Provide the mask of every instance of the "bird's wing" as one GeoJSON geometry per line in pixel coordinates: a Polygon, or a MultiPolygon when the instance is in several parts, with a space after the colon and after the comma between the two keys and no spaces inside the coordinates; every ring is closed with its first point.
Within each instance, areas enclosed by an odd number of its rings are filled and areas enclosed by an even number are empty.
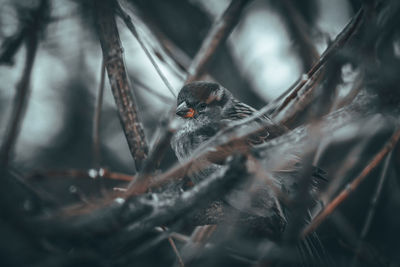
{"type": "MultiPolygon", "coordinates": [[[[259,126],[263,126],[260,130],[249,136],[248,141],[249,145],[260,145],[266,141],[281,135],[287,131],[286,127],[274,123],[268,116],[264,115],[263,116],[254,120],[259,126]]],[[[230,121],[235,121],[239,120],[244,119],[253,115],[257,110],[246,104],[234,99],[230,105],[226,109],[223,113],[223,119],[230,121]]]]}

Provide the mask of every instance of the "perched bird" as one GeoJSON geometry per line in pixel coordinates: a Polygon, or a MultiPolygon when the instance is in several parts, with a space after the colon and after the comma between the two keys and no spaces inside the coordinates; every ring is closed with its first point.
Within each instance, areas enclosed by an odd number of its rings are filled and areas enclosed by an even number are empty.
{"type": "MultiPolygon", "coordinates": [[[[177,130],[171,141],[171,145],[179,161],[184,161],[190,158],[198,148],[236,121],[244,119],[254,114],[256,110],[248,105],[236,99],[231,92],[217,83],[207,82],[193,82],[183,86],[178,95],[176,113],[182,122],[182,126],[177,130]]],[[[236,189],[225,197],[225,201],[237,210],[263,217],[270,216],[271,212],[277,212],[280,208],[275,195],[269,187],[264,184],[252,181],[250,185],[236,189]]],[[[254,120],[253,124],[259,125],[262,130],[248,136],[240,146],[246,146],[248,152],[269,140],[285,133],[287,129],[283,126],[275,124],[270,118],[265,115],[254,120]]],[[[293,175],[300,170],[296,155],[287,155],[287,161],[293,163],[291,168],[274,172],[273,179],[274,185],[289,195],[295,191],[297,186],[293,175]]],[[[223,166],[223,161],[204,158],[200,162],[196,161],[187,174],[194,184],[198,183],[223,166]]],[[[234,147],[230,150],[242,152],[243,149],[234,147]]],[[[290,212],[284,211],[282,216],[287,217],[290,212]]],[[[259,162],[267,162],[262,157],[259,162]]],[[[320,176],[319,169],[316,176],[320,176]]]]}
{"type": "MultiPolygon", "coordinates": [[[[176,113],[183,121],[182,126],[177,131],[171,141],[171,145],[179,161],[183,161],[189,158],[197,148],[233,122],[240,120],[252,115],[256,110],[248,105],[237,100],[230,91],[216,83],[206,82],[193,82],[184,86],[180,91],[177,100],[177,106],[176,113]]],[[[267,116],[263,116],[255,121],[256,124],[267,126],[268,129],[251,136],[246,141],[247,145],[252,146],[260,144],[267,140],[283,134],[287,129],[282,126],[274,124],[267,116]]],[[[207,168],[201,167],[200,171],[192,170],[190,177],[194,183],[198,183],[202,179],[207,176],[218,168],[216,162],[210,161],[207,168]]],[[[203,164],[195,164],[200,166],[203,164]]]]}
{"type": "MultiPolygon", "coordinates": [[[[248,105],[239,101],[225,88],[216,83],[206,82],[193,82],[184,86],[181,90],[178,96],[176,114],[180,117],[184,119],[183,127],[178,130],[173,139],[171,144],[179,160],[183,160],[190,156],[196,148],[234,121],[240,120],[252,115],[256,110],[248,105]]],[[[274,124],[265,114],[262,118],[257,120],[258,124],[268,125],[268,131],[262,132],[248,140],[248,143],[254,145],[259,144],[268,139],[273,138],[282,134],[286,131],[285,127],[274,124]]]]}

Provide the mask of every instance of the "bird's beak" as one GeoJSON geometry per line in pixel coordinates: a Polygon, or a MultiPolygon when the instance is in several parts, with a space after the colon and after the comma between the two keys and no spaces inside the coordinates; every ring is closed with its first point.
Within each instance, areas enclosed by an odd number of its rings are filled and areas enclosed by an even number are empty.
{"type": "Polygon", "coordinates": [[[187,107],[187,106],[186,102],[183,102],[177,107],[176,112],[177,115],[184,118],[190,118],[194,117],[195,113],[195,110],[192,108],[187,107]]]}

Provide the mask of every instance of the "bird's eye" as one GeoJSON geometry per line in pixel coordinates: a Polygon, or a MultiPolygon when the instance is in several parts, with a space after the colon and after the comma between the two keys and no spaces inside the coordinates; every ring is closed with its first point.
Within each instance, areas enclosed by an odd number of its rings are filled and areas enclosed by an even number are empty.
{"type": "Polygon", "coordinates": [[[206,103],[201,103],[198,105],[198,109],[205,109],[206,107],[206,103]]]}

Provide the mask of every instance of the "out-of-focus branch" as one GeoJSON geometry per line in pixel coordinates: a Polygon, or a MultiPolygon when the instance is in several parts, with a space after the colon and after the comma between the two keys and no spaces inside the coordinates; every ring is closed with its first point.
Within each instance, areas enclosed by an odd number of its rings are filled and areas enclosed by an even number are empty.
{"type": "Polygon", "coordinates": [[[390,152],[385,161],[380,176],[376,190],[371,200],[370,205],[366,219],[363,227],[361,233],[360,237],[353,260],[353,262],[351,266],[356,267],[357,265],[357,258],[360,253],[362,248],[362,244],[366,237],[369,231],[372,221],[374,217],[379,198],[381,194],[383,186],[385,182],[387,175],[387,173],[392,154],[392,152],[390,152]]]}
{"type": "Polygon", "coordinates": [[[334,96],[338,85],[341,81],[341,70],[343,65],[343,61],[332,59],[324,65],[324,70],[318,71],[303,88],[299,92],[299,96],[290,104],[288,108],[279,113],[275,120],[289,128],[293,128],[297,121],[298,121],[305,117],[309,122],[316,120],[325,114],[328,113],[333,104],[334,96]],[[305,108],[312,102],[313,102],[312,106],[307,109],[305,108]]]}
{"type": "Polygon", "coordinates": [[[6,64],[10,65],[13,64],[15,54],[16,54],[22,44],[24,40],[27,29],[26,30],[25,28],[20,30],[18,34],[10,36],[10,37],[5,40],[2,44],[0,48],[0,64],[6,64]]]}
{"type": "Polygon", "coordinates": [[[93,139],[93,167],[97,169],[100,168],[101,162],[100,139],[100,126],[101,114],[103,99],[104,92],[105,72],[105,68],[104,59],[101,64],[100,81],[100,82],[97,99],[96,104],[93,121],[93,133],[92,131],[93,139]]]}
{"type": "Polygon", "coordinates": [[[0,165],[7,165],[10,158],[15,143],[18,136],[19,130],[21,125],[24,112],[28,96],[30,79],[32,70],[37,48],[37,37],[34,32],[27,42],[27,53],[25,65],[21,80],[19,82],[16,89],[16,94],[15,98],[11,117],[6,135],[4,139],[2,147],[0,153],[0,165]]]}
{"type": "MultiPolygon", "coordinates": [[[[180,255],[179,250],[178,250],[174,241],[170,235],[168,238],[168,241],[174,252],[175,253],[178,260],[180,266],[183,267],[184,267],[184,263],[180,255]]],[[[168,230],[164,227],[160,227],[164,230],[162,231],[166,231],[168,230]]]]}
{"type": "Polygon", "coordinates": [[[185,83],[188,83],[200,79],[204,73],[206,69],[208,64],[211,60],[214,55],[216,50],[221,46],[228,37],[231,32],[239,21],[241,14],[245,6],[250,0],[235,0],[237,1],[232,1],[230,5],[224,13],[221,18],[216,21],[205,39],[202,44],[198,52],[192,62],[188,70],[188,76],[185,83]]]}
{"type": "MultiPolygon", "coordinates": [[[[32,24],[27,23],[26,29],[22,31],[25,35],[21,37],[17,37],[17,39],[23,38],[26,43],[27,48],[25,64],[22,76],[16,87],[16,93],[9,123],[0,152],[0,166],[6,166],[10,158],[16,141],[18,136],[24,113],[27,104],[27,100],[29,93],[30,80],[39,40],[39,35],[43,29],[47,22],[49,8],[49,4],[47,0],[43,0],[39,3],[38,7],[31,11],[29,15],[32,16],[32,24]]],[[[17,50],[10,50],[10,48],[4,50],[1,56],[1,61],[11,60],[17,50]]],[[[15,43],[17,49],[20,43],[15,43]]]]}
{"type": "Polygon", "coordinates": [[[103,56],[109,79],[123,129],[132,155],[135,161],[137,169],[140,169],[144,160],[147,156],[148,150],[147,144],[144,133],[142,124],[137,113],[135,101],[133,97],[128,78],[123,57],[123,50],[119,36],[114,14],[114,2],[110,1],[95,1],[95,17],[100,41],[103,52],[103,56]]]}
{"type": "MultiPolygon", "coordinates": [[[[195,186],[191,189],[179,195],[163,194],[153,194],[127,198],[125,200],[118,198],[112,203],[106,203],[106,205],[97,206],[96,210],[91,209],[90,213],[78,214],[62,218],[53,218],[53,220],[44,219],[44,221],[49,227],[45,229],[42,226],[38,231],[42,234],[59,238],[60,234],[68,236],[70,239],[81,240],[101,233],[107,236],[107,233],[113,233],[109,238],[122,242],[128,242],[135,239],[139,236],[146,234],[157,226],[168,224],[187,215],[196,208],[202,208],[210,202],[229,192],[241,181],[248,175],[245,163],[245,157],[237,155],[227,163],[228,167],[223,169],[195,186]]],[[[39,221],[31,224],[32,227],[36,223],[44,223],[39,221]]]]}
{"type": "MultiPolygon", "coordinates": [[[[175,128],[171,125],[167,125],[160,129],[161,134],[156,142],[152,148],[149,157],[145,161],[142,170],[136,179],[130,183],[128,187],[127,194],[130,194],[134,188],[140,192],[145,192],[148,187],[150,182],[149,178],[151,174],[158,166],[166,150],[170,144],[170,140],[175,132],[175,128]]],[[[171,124],[175,123],[172,120],[171,124]]]]}
{"type": "Polygon", "coordinates": [[[92,178],[90,179],[104,178],[109,179],[129,182],[133,180],[134,176],[122,173],[114,172],[103,168],[98,169],[80,170],[76,169],[62,170],[55,170],[37,171],[30,174],[25,177],[25,179],[34,179],[38,180],[44,177],[63,177],[86,178],[92,178]]]}
{"type": "Polygon", "coordinates": [[[128,28],[135,37],[148,58],[165,85],[174,97],[176,97],[176,95],[172,86],[168,81],[164,74],[162,72],[158,65],[155,61],[153,57],[145,45],[143,41],[139,35],[134,24],[133,23],[131,18],[122,8],[118,2],[117,0],[116,2],[116,6],[117,14],[121,17],[128,28]]]}
{"type": "Polygon", "coordinates": [[[139,86],[137,87],[146,91],[150,94],[151,94],[156,97],[160,99],[159,100],[164,102],[167,103],[175,103],[175,99],[171,98],[173,97],[168,97],[161,94],[161,93],[145,84],[139,80],[136,80],[135,83],[139,86]]]}
{"type": "Polygon", "coordinates": [[[314,79],[313,76],[319,73],[327,61],[334,55],[347,43],[351,36],[353,36],[356,30],[359,26],[361,24],[364,12],[364,8],[361,8],[349,23],[345,27],[342,31],[336,38],[334,42],[327,48],[321,56],[318,62],[315,63],[305,76],[305,78],[301,79],[294,87],[292,91],[284,100],[274,112],[272,117],[276,117],[280,112],[288,106],[290,102],[294,101],[298,96],[299,91],[311,80],[314,79]]]}
{"type": "Polygon", "coordinates": [[[299,49],[299,55],[302,60],[304,69],[309,69],[315,64],[319,57],[319,54],[310,37],[308,32],[308,28],[307,24],[304,19],[303,15],[294,7],[292,1],[286,0],[282,0],[281,4],[283,8],[283,14],[285,14],[285,21],[289,30],[291,34],[295,39],[296,42],[298,42],[299,49]]]}
{"type": "Polygon", "coordinates": [[[345,189],[322,210],[320,214],[316,216],[310,224],[303,230],[302,235],[304,237],[314,231],[329,215],[333,213],[340,204],[358,187],[361,182],[363,182],[370,172],[375,169],[388,153],[393,150],[395,146],[400,138],[400,129],[396,129],[395,133],[392,136],[384,146],[375,156],[371,161],[353,181],[345,187],[345,189]]]}

